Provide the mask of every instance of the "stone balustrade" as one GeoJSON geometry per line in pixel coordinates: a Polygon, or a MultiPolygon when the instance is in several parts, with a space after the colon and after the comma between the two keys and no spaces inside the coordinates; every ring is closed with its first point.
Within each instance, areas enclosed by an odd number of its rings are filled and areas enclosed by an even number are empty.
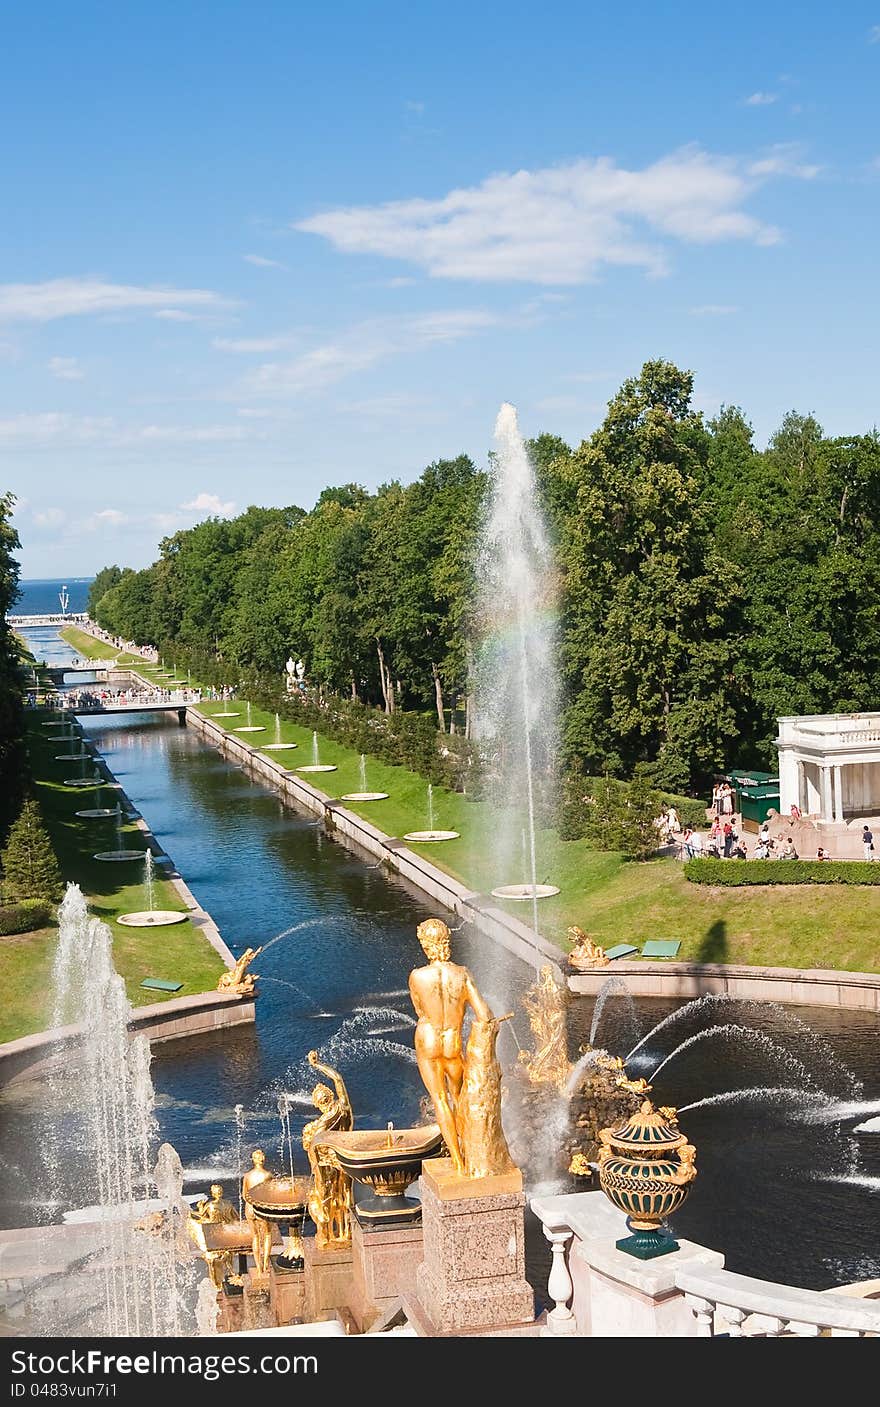
{"type": "Polygon", "coordinates": [[[694,1316],[697,1337],[775,1337],[792,1336],[871,1337],[880,1335],[880,1300],[854,1298],[843,1292],[820,1292],[758,1280],[715,1267],[689,1266],[676,1270],[674,1280],[694,1316]]]}

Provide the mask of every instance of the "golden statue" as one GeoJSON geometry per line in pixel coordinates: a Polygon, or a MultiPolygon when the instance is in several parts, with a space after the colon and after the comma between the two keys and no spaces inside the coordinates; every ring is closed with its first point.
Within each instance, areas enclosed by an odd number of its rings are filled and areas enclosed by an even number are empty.
{"type": "Polygon", "coordinates": [[[576,926],[572,926],[567,929],[567,936],[572,940],[574,945],[568,955],[569,963],[576,968],[591,968],[607,966],[610,961],[603,948],[596,944],[583,930],[576,926]]]}
{"type": "Polygon", "coordinates": [[[242,1177],[242,1193],[246,1218],[251,1225],[252,1247],[256,1275],[261,1278],[268,1273],[271,1250],[272,1231],[269,1223],[255,1212],[247,1198],[250,1189],[274,1176],[265,1166],[265,1155],[262,1149],[254,1149],[251,1154],[253,1166],[242,1177]]]}
{"type": "Polygon", "coordinates": [[[353,1111],[343,1078],[336,1070],[320,1062],[317,1050],[308,1052],[308,1062],[333,1082],[334,1090],[319,1082],[312,1091],[312,1099],[320,1116],[303,1127],[302,1144],[308,1158],[314,1180],[307,1208],[316,1228],[316,1243],[320,1249],[348,1247],[351,1239],[352,1182],[337,1162],[333,1150],[322,1142],[323,1136],[330,1133],[351,1131],[354,1123],[353,1111]]]}
{"type": "Polygon", "coordinates": [[[232,968],[221,975],[218,982],[216,991],[233,991],[242,996],[249,996],[254,994],[257,975],[245,971],[262,950],[262,946],[256,949],[248,947],[237,960],[232,968]]]}
{"type": "MultiPolygon", "coordinates": [[[[642,1094],[648,1092],[652,1087],[645,1078],[641,1077],[632,1080],[621,1074],[614,1083],[620,1088],[634,1094],[642,1094]]],[[[666,1112],[662,1110],[659,1112],[666,1112]]]]}
{"type": "Polygon", "coordinates": [[[416,933],[429,963],[410,971],[409,991],[418,1020],[414,1040],[418,1069],[432,1102],[455,1172],[472,1178],[508,1171],[513,1167],[500,1123],[500,1070],[495,1052],[498,1024],[467,968],[451,962],[451,937],[446,923],[436,918],[421,922],[416,933]],[[468,1006],[473,1010],[474,1017],[465,1061],[462,1045],[462,1029],[468,1006]]]}
{"type": "Polygon", "coordinates": [[[553,1084],[559,1091],[563,1090],[570,1076],[572,1067],[567,1054],[566,1025],[566,991],[557,981],[552,965],[548,964],[541,969],[539,980],[525,992],[522,999],[534,1039],[534,1052],[520,1051],[519,1058],[533,1084],[553,1084]]]}
{"type": "Polygon", "coordinates": [[[210,1280],[216,1291],[221,1289],[225,1275],[232,1271],[232,1252],[207,1250],[202,1227],[207,1223],[226,1223],[239,1221],[237,1211],[223,1196],[223,1187],[219,1184],[212,1184],[210,1190],[210,1200],[203,1196],[190,1211],[187,1220],[187,1232],[195,1243],[207,1265],[210,1280]]]}

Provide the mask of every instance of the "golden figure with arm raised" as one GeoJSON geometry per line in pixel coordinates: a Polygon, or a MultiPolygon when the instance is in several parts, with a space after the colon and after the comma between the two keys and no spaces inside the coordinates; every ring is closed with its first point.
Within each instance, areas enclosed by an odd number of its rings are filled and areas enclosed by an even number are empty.
{"type": "Polygon", "coordinates": [[[352,1202],[351,1178],[339,1167],[332,1150],[321,1141],[326,1134],[351,1131],[354,1123],[352,1107],[344,1080],[340,1073],[319,1060],[318,1051],[308,1052],[308,1061],[312,1067],[332,1081],[333,1089],[324,1084],[316,1084],[311,1097],[320,1115],[303,1128],[302,1145],[308,1157],[314,1184],[309,1199],[309,1213],[316,1227],[316,1242],[322,1248],[347,1246],[350,1241],[350,1217],[352,1202]]]}

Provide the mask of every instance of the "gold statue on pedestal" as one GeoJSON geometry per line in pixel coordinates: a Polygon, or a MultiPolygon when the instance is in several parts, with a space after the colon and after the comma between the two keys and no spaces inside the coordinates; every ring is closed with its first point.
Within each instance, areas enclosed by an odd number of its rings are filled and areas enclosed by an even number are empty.
{"type": "Polygon", "coordinates": [[[252,1240],[252,1249],[256,1276],[263,1277],[268,1273],[271,1250],[272,1232],[270,1224],[256,1213],[250,1203],[248,1195],[251,1189],[274,1176],[265,1166],[265,1155],[262,1149],[254,1149],[251,1154],[253,1166],[242,1177],[242,1196],[245,1208],[245,1217],[251,1226],[252,1240]]]}
{"type": "Polygon", "coordinates": [[[561,1091],[565,1088],[573,1068],[567,1054],[566,1011],[566,990],[558,983],[552,966],[548,964],[541,969],[539,980],[523,994],[522,1003],[527,1014],[534,1039],[534,1052],[520,1051],[519,1059],[533,1084],[551,1084],[561,1091]]]}
{"type": "Polygon", "coordinates": [[[568,937],[572,940],[574,945],[568,955],[569,962],[573,967],[582,969],[608,966],[610,961],[604,949],[594,942],[582,929],[573,925],[567,929],[568,937]]]}
{"type": "Polygon", "coordinates": [[[202,1197],[189,1213],[187,1220],[187,1232],[198,1248],[207,1265],[210,1281],[218,1292],[222,1287],[224,1276],[232,1271],[232,1251],[215,1251],[207,1249],[203,1228],[205,1224],[238,1222],[237,1210],[223,1196],[223,1187],[219,1184],[211,1184],[210,1199],[202,1197]]]}
{"type": "Polygon", "coordinates": [[[420,924],[416,933],[429,963],[409,973],[409,991],[418,1020],[415,1032],[415,1049],[419,1073],[432,1100],[439,1125],[455,1171],[469,1179],[514,1171],[500,1119],[501,1073],[495,1050],[500,1020],[494,1017],[467,968],[451,962],[451,940],[448,926],[440,919],[429,919],[420,924]],[[469,1006],[474,1015],[465,1056],[463,1049],[462,1027],[469,1006]]]}
{"type": "Polygon", "coordinates": [[[262,950],[262,946],[256,949],[248,947],[237,960],[232,968],[222,974],[219,978],[216,991],[233,991],[242,996],[250,996],[255,994],[255,984],[258,975],[245,971],[262,950]]]}
{"type": "Polygon", "coordinates": [[[313,1179],[313,1186],[308,1203],[309,1213],[316,1227],[316,1243],[320,1249],[348,1247],[351,1239],[352,1182],[337,1162],[333,1150],[322,1141],[325,1135],[340,1132],[348,1132],[353,1128],[354,1117],[345,1082],[339,1072],[320,1062],[317,1050],[308,1052],[308,1063],[333,1082],[333,1090],[324,1084],[317,1084],[312,1092],[312,1099],[320,1116],[305,1126],[302,1135],[302,1145],[308,1157],[313,1179]]]}

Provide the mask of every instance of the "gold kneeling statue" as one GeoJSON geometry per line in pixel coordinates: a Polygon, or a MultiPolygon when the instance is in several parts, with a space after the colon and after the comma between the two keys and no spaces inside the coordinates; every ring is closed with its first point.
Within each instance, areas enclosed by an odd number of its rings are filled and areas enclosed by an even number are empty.
{"type": "Polygon", "coordinates": [[[419,1072],[433,1103],[437,1120],[456,1172],[468,1178],[479,1178],[514,1171],[501,1122],[501,1073],[495,1049],[500,1022],[508,1017],[495,1018],[467,968],[451,962],[451,937],[448,927],[440,918],[421,922],[416,933],[429,963],[410,972],[409,989],[416,1015],[415,1048],[419,1072]],[[474,1016],[465,1055],[461,1031],[469,1006],[474,1016]]]}
{"type": "Polygon", "coordinates": [[[222,1287],[224,1276],[230,1273],[232,1268],[232,1253],[228,1251],[212,1251],[207,1249],[203,1229],[204,1224],[228,1223],[238,1220],[237,1210],[223,1196],[223,1187],[219,1184],[211,1184],[210,1199],[202,1197],[189,1214],[187,1221],[187,1232],[198,1248],[206,1263],[212,1285],[219,1291],[222,1287]]]}
{"type": "Polygon", "coordinates": [[[312,1091],[312,1099],[320,1115],[303,1128],[302,1145],[308,1157],[313,1179],[313,1186],[309,1198],[309,1213],[316,1227],[316,1244],[321,1249],[348,1247],[351,1241],[352,1181],[336,1161],[334,1151],[321,1141],[328,1133],[349,1132],[354,1124],[353,1111],[344,1080],[338,1071],[319,1061],[318,1051],[308,1052],[309,1064],[332,1081],[333,1089],[320,1082],[312,1091]]]}

